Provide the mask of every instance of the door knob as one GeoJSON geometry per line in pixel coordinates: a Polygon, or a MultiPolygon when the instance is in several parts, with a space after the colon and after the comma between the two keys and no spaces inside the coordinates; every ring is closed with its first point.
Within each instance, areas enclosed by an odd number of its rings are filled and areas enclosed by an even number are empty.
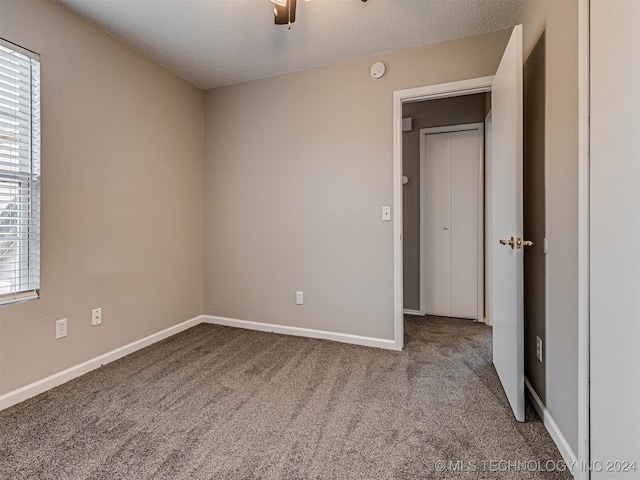
{"type": "Polygon", "coordinates": [[[504,240],[504,239],[499,240],[499,243],[503,245],[510,245],[512,249],[515,247],[515,239],[516,238],[512,237],[508,240],[504,240]]]}
{"type": "Polygon", "coordinates": [[[449,230],[449,226],[443,226],[444,231],[445,230],[449,230]]]}

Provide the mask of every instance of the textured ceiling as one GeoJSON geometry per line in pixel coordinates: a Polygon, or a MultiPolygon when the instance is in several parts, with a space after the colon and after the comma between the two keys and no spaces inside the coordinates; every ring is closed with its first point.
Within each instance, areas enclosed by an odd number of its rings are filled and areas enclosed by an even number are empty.
{"type": "Polygon", "coordinates": [[[56,0],[202,89],[238,83],[398,49],[429,44],[512,27],[523,0],[370,0],[364,3],[359,0],[326,0],[298,1],[296,20],[291,29],[273,24],[273,4],[268,0],[56,0]]]}

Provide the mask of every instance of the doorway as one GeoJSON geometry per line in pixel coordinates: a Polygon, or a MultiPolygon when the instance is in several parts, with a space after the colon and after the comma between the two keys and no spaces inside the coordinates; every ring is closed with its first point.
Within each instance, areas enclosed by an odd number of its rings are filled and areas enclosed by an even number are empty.
{"type": "MultiPolygon", "coordinates": [[[[523,249],[534,244],[523,238],[522,216],[522,27],[518,24],[513,31],[494,77],[487,77],[423,88],[394,92],[395,131],[394,142],[394,177],[401,181],[402,168],[401,119],[403,101],[416,101],[428,99],[452,97],[491,91],[491,156],[486,168],[490,186],[490,202],[486,207],[486,217],[492,223],[486,228],[489,278],[486,294],[488,301],[488,316],[491,320],[493,331],[493,363],[508,400],[518,421],[525,421],[524,379],[523,302],[523,249]]],[[[400,181],[394,187],[395,210],[397,214],[394,225],[395,290],[396,294],[395,320],[397,348],[402,349],[403,309],[400,303],[403,290],[402,281],[402,217],[402,194],[400,181]]]]}
{"type": "MultiPolygon", "coordinates": [[[[395,348],[401,350],[403,346],[404,297],[403,266],[403,245],[404,241],[403,228],[403,204],[404,196],[408,194],[403,185],[403,133],[402,129],[403,107],[414,103],[442,99],[450,100],[455,98],[491,92],[493,76],[479,78],[437,85],[421,87],[394,92],[394,186],[394,236],[394,326],[395,348]]],[[[413,309],[415,313],[419,313],[419,309],[413,309]]],[[[414,181],[414,186],[420,183],[414,181]]],[[[410,177],[407,184],[411,184],[410,177]]],[[[485,117],[483,112],[482,121],[485,117]]],[[[410,314],[412,309],[408,309],[410,314]]]]}
{"type": "Polygon", "coordinates": [[[486,169],[490,188],[490,201],[485,207],[490,224],[486,227],[489,279],[487,292],[489,317],[493,327],[493,363],[517,421],[525,421],[524,374],[524,338],[523,258],[524,248],[533,246],[533,242],[523,239],[522,188],[523,123],[522,106],[522,25],[516,25],[512,33],[494,77],[475,79],[394,93],[394,180],[394,199],[398,200],[394,209],[397,214],[394,225],[395,298],[396,346],[402,349],[402,307],[400,303],[402,292],[402,217],[402,191],[399,183],[402,167],[401,118],[403,101],[451,97],[481,92],[491,91],[491,157],[486,169]]]}
{"type": "Polygon", "coordinates": [[[445,316],[484,321],[484,212],[484,123],[491,104],[490,92],[403,103],[403,159],[403,312],[408,314],[445,316]]]}

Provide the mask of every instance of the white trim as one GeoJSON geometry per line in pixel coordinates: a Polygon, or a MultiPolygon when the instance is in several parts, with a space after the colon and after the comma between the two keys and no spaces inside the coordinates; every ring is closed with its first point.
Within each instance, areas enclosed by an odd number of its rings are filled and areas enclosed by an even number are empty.
{"type": "Polygon", "coordinates": [[[426,226],[424,219],[426,196],[426,158],[425,154],[426,136],[431,134],[477,130],[481,139],[479,147],[477,178],[478,186],[477,199],[477,302],[476,321],[486,322],[484,312],[484,186],[484,147],[485,141],[484,122],[425,128],[420,129],[420,216],[419,220],[420,240],[420,256],[419,299],[421,316],[426,314],[425,286],[426,282],[426,226]]]}
{"type": "Polygon", "coordinates": [[[394,348],[401,351],[404,345],[403,286],[403,197],[402,170],[402,93],[395,91],[393,100],[394,157],[393,172],[393,199],[394,205],[393,212],[394,216],[393,229],[394,267],[394,310],[394,348]]]}
{"type": "Polygon", "coordinates": [[[394,91],[393,96],[393,128],[394,148],[393,181],[394,221],[393,245],[394,251],[394,349],[402,351],[403,345],[403,279],[402,202],[403,198],[402,185],[402,104],[430,99],[458,96],[491,91],[493,76],[479,78],[402,90],[394,91]]]}
{"type": "MultiPolygon", "coordinates": [[[[525,378],[525,385],[531,398],[532,404],[538,415],[542,420],[544,425],[557,447],[568,469],[578,465],[576,456],[560,429],[526,377],[525,378]]],[[[570,472],[575,475],[578,472],[570,472]]]]}
{"type": "Polygon", "coordinates": [[[404,309],[403,312],[405,314],[413,315],[417,316],[421,316],[425,315],[418,310],[408,309],[404,309]]]}
{"type": "MultiPolygon", "coordinates": [[[[578,148],[578,250],[578,413],[578,458],[583,465],[590,465],[590,435],[589,412],[590,399],[589,380],[589,315],[590,309],[589,286],[589,217],[589,163],[589,111],[589,25],[590,5],[589,0],[579,0],[578,6],[578,148]]],[[[590,471],[577,471],[576,478],[587,480],[590,476],[590,471]]]]}
{"type": "Polygon", "coordinates": [[[202,315],[202,322],[212,324],[265,332],[311,338],[328,340],[351,344],[380,348],[384,349],[397,350],[394,340],[369,337],[304,328],[250,321],[218,316],[202,315]]]}
{"type": "Polygon", "coordinates": [[[420,184],[419,199],[419,210],[420,214],[419,219],[419,310],[424,316],[426,313],[426,281],[425,277],[426,271],[425,265],[426,261],[426,224],[424,220],[425,213],[426,193],[426,163],[425,152],[426,132],[421,129],[419,133],[419,180],[420,184]]]}
{"type": "Polygon", "coordinates": [[[52,375],[0,396],[0,410],[3,410],[23,401],[54,388],[73,379],[132,353],[202,323],[202,316],[198,316],[126,345],[52,375]]]}
{"type": "Polygon", "coordinates": [[[492,157],[491,153],[492,141],[492,114],[491,109],[484,119],[485,127],[483,174],[484,178],[483,190],[484,192],[483,219],[484,223],[484,237],[483,241],[484,249],[484,263],[485,267],[484,272],[485,273],[484,282],[484,307],[483,318],[486,325],[491,326],[489,311],[489,300],[491,293],[491,288],[490,269],[485,266],[491,265],[491,249],[485,247],[489,245],[489,231],[491,218],[490,217],[491,213],[490,206],[491,201],[490,194],[489,181],[490,175],[488,170],[492,157]]]}
{"type": "Polygon", "coordinates": [[[494,76],[483,77],[446,83],[396,91],[394,93],[394,98],[400,95],[402,103],[410,103],[430,99],[444,98],[468,95],[476,93],[483,93],[491,90],[491,86],[494,76]]]}
{"type": "Polygon", "coordinates": [[[421,135],[441,133],[457,132],[464,131],[477,130],[484,131],[484,122],[474,122],[476,123],[460,124],[434,127],[422,128],[420,130],[421,135]]]}
{"type": "Polygon", "coordinates": [[[188,320],[101,355],[0,396],[0,411],[54,388],[82,375],[176,334],[202,323],[223,325],[239,328],[304,337],[330,340],[345,343],[393,350],[397,350],[395,340],[383,339],[303,328],[248,321],[229,318],[205,315],[201,315],[188,320]]]}

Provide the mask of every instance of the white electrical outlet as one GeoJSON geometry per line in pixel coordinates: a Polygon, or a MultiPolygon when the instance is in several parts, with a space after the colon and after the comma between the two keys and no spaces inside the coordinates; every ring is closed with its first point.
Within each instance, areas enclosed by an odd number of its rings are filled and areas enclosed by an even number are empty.
{"type": "Polygon", "coordinates": [[[302,305],[303,303],[303,291],[296,291],[296,305],[302,305]]]}
{"type": "Polygon", "coordinates": [[[382,209],[382,220],[385,221],[390,221],[391,219],[391,213],[390,206],[383,206],[382,209]]]}
{"type": "Polygon", "coordinates": [[[101,316],[101,308],[97,308],[92,310],[92,325],[95,326],[99,325],[102,323],[101,316]]]}
{"type": "Polygon", "coordinates": [[[61,319],[56,321],[55,328],[55,339],[59,339],[67,336],[67,319],[61,319]]]}
{"type": "Polygon", "coordinates": [[[543,361],[543,343],[541,338],[536,336],[536,355],[537,359],[541,362],[543,361]]]}

